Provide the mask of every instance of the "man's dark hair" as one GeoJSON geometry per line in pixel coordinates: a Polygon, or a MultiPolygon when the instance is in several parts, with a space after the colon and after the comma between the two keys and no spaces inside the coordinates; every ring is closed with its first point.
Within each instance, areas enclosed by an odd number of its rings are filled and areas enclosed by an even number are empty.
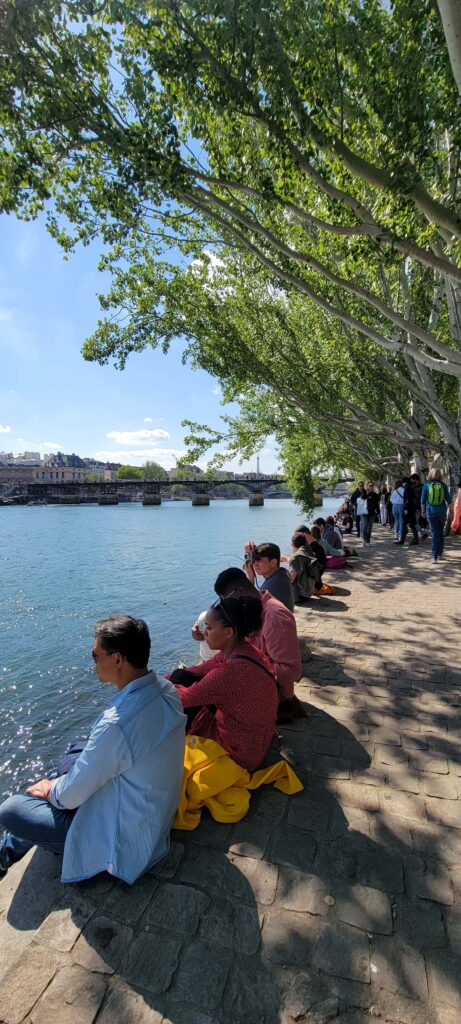
{"type": "Polygon", "coordinates": [[[314,525],[312,528],[312,534],[316,541],[320,541],[321,537],[321,532],[318,526],[314,525]]]}
{"type": "Polygon", "coordinates": [[[410,477],[408,476],[403,476],[402,479],[402,483],[404,484],[408,484],[410,481],[410,477]]]}
{"type": "Polygon", "coordinates": [[[410,480],[420,483],[420,477],[418,473],[412,473],[410,477],[410,480]]]}
{"type": "Polygon", "coordinates": [[[326,524],[334,526],[335,524],[334,517],[332,516],[328,516],[326,519],[326,524]]]}
{"type": "Polygon", "coordinates": [[[311,532],[309,527],[303,524],[301,524],[295,529],[294,533],[300,533],[311,532]]]}
{"type": "Polygon", "coordinates": [[[294,548],[298,549],[306,545],[306,538],[304,534],[300,532],[296,532],[291,539],[291,543],[294,548]]]}
{"type": "Polygon", "coordinates": [[[214,585],[214,590],[219,597],[223,597],[233,589],[238,590],[243,593],[253,596],[259,593],[250,581],[243,570],[237,567],[231,567],[222,571],[218,576],[214,585]]]}
{"type": "Polygon", "coordinates": [[[99,637],[104,650],[109,653],[120,653],[134,668],[144,668],[148,665],[151,644],[149,632],[147,625],[144,621],[125,615],[114,615],[107,619],[98,621],[95,625],[94,630],[95,637],[99,637]]]}
{"type": "Polygon", "coordinates": [[[269,559],[275,559],[279,566],[281,554],[279,546],[271,542],[265,542],[260,544],[256,545],[253,555],[253,561],[255,561],[257,556],[262,557],[266,557],[269,559]]]}
{"type": "Polygon", "coordinates": [[[323,526],[323,528],[326,524],[325,518],[319,517],[314,520],[314,524],[320,527],[321,526],[323,526]]]}

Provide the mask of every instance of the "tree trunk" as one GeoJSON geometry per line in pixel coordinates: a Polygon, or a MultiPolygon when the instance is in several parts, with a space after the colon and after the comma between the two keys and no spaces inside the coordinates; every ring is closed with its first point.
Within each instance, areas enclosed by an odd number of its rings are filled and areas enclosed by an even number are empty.
{"type": "Polygon", "coordinates": [[[460,0],[437,0],[440,15],[446,40],[449,57],[453,74],[458,90],[461,96],[461,7],[460,0]]]}

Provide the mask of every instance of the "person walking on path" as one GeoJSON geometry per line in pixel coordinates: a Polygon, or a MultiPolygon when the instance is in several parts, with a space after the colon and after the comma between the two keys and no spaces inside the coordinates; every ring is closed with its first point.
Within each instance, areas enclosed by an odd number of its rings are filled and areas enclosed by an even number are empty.
{"type": "Polygon", "coordinates": [[[421,502],[421,488],[419,478],[417,474],[412,474],[411,477],[404,477],[402,481],[404,488],[404,495],[403,516],[401,532],[398,544],[404,545],[408,528],[412,530],[413,537],[410,541],[411,546],[419,544],[419,536],[417,528],[417,516],[418,518],[421,502]]]}
{"type": "Polygon", "coordinates": [[[391,493],[391,499],[394,522],[394,529],[397,543],[400,542],[401,534],[403,527],[404,496],[405,492],[403,483],[401,479],[397,479],[394,484],[394,488],[391,493]]]}
{"type": "Polygon", "coordinates": [[[356,500],[357,514],[360,520],[360,535],[364,545],[369,545],[371,540],[372,527],[376,517],[379,516],[379,499],[372,482],[368,482],[366,491],[362,491],[356,500]]]}
{"type": "Polygon", "coordinates": [[[428,480],[424,485],[421,498],[421,513],[423,517],[427,514],[432,536],[432,548],[431,557],[432,563],[436,563],[443,555],[444,547],[444,534],[447,511],[452,505],[452,500],[447,484],[443,481],[440,469],[430,469],[428,480]]]}

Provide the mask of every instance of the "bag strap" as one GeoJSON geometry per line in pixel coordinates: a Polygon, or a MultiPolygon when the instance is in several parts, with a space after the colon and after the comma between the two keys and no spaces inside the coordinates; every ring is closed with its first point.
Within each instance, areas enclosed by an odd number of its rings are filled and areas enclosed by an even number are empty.
{"type": "Polygon", "coordinates": [[[250,662],[256,665],[269,675],[272,680],[276,683],[276,679],[274,674],[262,664],[255,659],[245,655],[238,655],[232,656],[227,661],[244,660],[250,662]]]}

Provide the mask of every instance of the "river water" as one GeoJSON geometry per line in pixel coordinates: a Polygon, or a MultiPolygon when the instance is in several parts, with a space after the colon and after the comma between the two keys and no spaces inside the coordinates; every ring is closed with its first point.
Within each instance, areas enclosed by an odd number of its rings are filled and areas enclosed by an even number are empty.
{"type": "MultiPolygon", "coordinates": [[[[192,508],[191,502],[167,502],[158,507],[144,507],[138,503],[109,506],[0,507],[0,797],[47,773],[68,742],[77,737],[84,737],[100,710],[110,702],[112,691],[98,683],[91,660],[94,621],[120,611],[147,620],[152,638],[151,667],[164,674],[181,658],[190,663],[197,657],[197,647],[189,632],[197,613],[214,600],[213,581],[223,568],[242,564],[242,546],[246,539],[277,542],[284,553],[290,553],[289,540],[295,526],[306,518],[289,499],[267,499],[263,508],[250,508],[245,500],[214,501],[208,508],[192,508]]],[[[330,514],[340,502],[328,498],[319,514],[330,514]]]]}

